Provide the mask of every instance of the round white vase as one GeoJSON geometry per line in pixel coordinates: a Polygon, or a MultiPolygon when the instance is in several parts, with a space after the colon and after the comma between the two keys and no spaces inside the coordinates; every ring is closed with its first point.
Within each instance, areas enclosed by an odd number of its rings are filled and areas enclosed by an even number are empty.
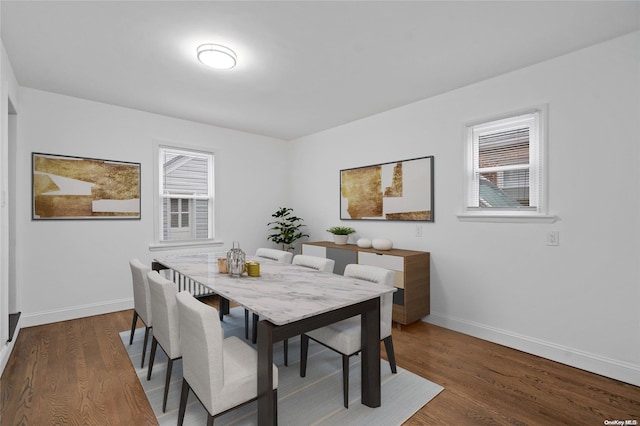
{"type": "Polygon", "coordinates": [[[337,245],[346,245],[349,237],[349,235],[338,235],[334,234],[333,236],[334,242],[337,245]]]}
{"type": "Polygon", "coordinates": [[[361,238],[355,243],[361,248],[367,248],[371,247],[371,240],[368,238],[361,238]]]}
{"type": "Polygon", "coordinates": [[[372,242],[370,239],[366,238],[361,238],[357,240],[357,243],[358,247],[363,248],[369,248],[372,246],[372,242]]]}
{"type": "Polygon", "coordinates": [[[381,250],[390,250],[393,246],[393,242],[389,239],[381,238],[377,238],[372,240],[372,246],[374,249],[381,250]]]}

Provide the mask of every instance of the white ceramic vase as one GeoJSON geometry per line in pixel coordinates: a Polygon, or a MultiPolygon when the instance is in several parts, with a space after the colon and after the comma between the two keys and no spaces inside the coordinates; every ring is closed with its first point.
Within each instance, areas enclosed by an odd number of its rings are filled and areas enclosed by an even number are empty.
{"type": "Polygon", "coordinates": [[[357,240],[357,243],[358,247],[363,248],[370,248],[372,244],[372,242],[370,239],[366,238],[361,238],[357,240]]]}
{"type": "Polygon", "coordinates": [[[372,246],[374,249],[381,250],[390,250],[393,246],[393,242],[389,239],[381,238],[377,238],[372,240],[372,246]]]}

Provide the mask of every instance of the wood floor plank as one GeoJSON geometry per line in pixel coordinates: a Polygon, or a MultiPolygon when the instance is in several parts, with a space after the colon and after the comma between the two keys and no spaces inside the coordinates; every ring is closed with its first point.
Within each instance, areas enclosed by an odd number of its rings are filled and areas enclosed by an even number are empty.
{"type": "MultiPolygon", "coordinates": [[[[426,323],[418,322],[392,331],[397,365],[445,387],[442,392],[407,421],[405,425],[603,425],[605,420],[640,420],[640,388],[426,323]]],[[[11,425],[86,424],[93,425],[153,425],[157,422],[118,333],[129,329],[133,311],[129,310],[110,314],[22,329],[0,381],[0,426],[11,425]]],[[[218,299],[210,296],[203,302],[218,307],[218,299]]],[[[143,333],[143,324],[139,321],[136,333],[143,333]]]]}

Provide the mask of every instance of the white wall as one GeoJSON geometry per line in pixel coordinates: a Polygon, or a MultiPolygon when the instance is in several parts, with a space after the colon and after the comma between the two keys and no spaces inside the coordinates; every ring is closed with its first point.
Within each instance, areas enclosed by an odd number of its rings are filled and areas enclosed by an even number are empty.
{"type": "Polygon", "coordinates": [[[361,236],[392,238],[395,247],[431,251],[431,314],[425,320],[640,386],[640,215],[640,154],[637,128],[640,121],[640,32],[489,80],[294,141],[291,156],[292,197],[300,214],[311,225],[311,240],[328,240],[327,227],[339,224],[339,169],[430,155],[435,155],[435,223],[423,223],[423,238],[415,237],[415,223],[354,221],[344,222],[359,231],[352,241],[361,236]],[[554,224],[473,223],[458,221],[463,195],[463,125],[468,122],[544,103],[549,104],[549,212],[560,217],[554,224]],[[560,247],[546,246],[546,233],[552,229],[560,232],[560,247]]]}
{"type": "Polygon", "coordinates": [[[216,172],[216,237],[225,243],[206,251],[226,251],[235,239],[249,252],[267,244],[267,223],[278,206],[286,203],[286,142],[264,137],[26,88],[20,88],[21,107],[18,124],[17,179],[17,193],[22,194],[17,201],[17,279],[20,284],[19,293],[25,326],[129,308],[133,306],[129,259],[136,257],[148,264],[155,257],[170,254],[175,251],[150,252],[149,245],[154,240],[153,181],[153,143],[158,140],[214,149],[216,172]],[[101,220],[31,221],[31,152],[37,152],[135,162],[141,163],[142,183],[142,220],[101,220]]]}
{"type": "Polygon", "coordinates": [[[17,337],[18,331],[14,335],[12,342],[7,342],[8,336],[8,316],[10,312],[9,269],[9,230],[11,206],[8,201],[9,181],[9,133],[8,108],[10,99],[14,108],[18,109],[18,85],[9,59],[4,46],[0,39],[0,373],[3,371],[14,343],[17,337]]]}

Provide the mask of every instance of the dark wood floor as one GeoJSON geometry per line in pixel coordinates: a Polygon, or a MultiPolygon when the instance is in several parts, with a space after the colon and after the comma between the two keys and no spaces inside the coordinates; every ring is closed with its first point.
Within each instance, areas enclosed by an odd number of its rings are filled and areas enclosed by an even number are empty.
{"type": "MultiPolygon", "coordinates": [[[[445,390],[407,421],[406,425],[603,425],[605,420],[640,420],[640,388],[583,371],[425,323],[419,322],[392,332],[398,365],[443,386],[445,390]]],[[[157,423],[117,333],[129,329],[133,311],[123,311],[110,314],[22,329],[0,382],[0,425],[36,425],[69,424],[96,425],[152,425],[157,423]]],[[[216,306],[216,300],[210,299],[208,303],[216,306]]]]}

